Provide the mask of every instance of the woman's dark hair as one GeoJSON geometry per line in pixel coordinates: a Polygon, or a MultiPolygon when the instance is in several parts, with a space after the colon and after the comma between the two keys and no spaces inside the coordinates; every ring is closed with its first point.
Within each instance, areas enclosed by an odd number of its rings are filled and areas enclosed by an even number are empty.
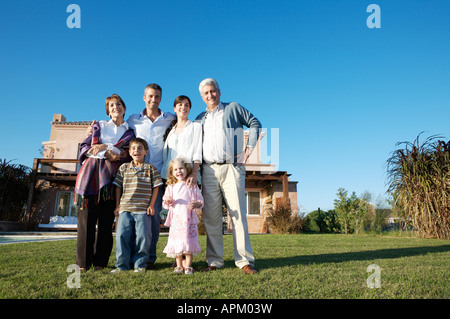
{"type": "MultiPolygon", "coordinates": [[[[180,103],[184,100],[186,99],[188,100],[190,109],[191,109],[192,105],[191,101],[188,96],[183,95],[179,95],[181,96],[176,97],[173,104],[174,108],[176,105],[176,104],[180,103]]],[[[177,117],[176,117],[166,131],[163,139],[165,141],[172,128],[176,125],[177,121],[177,117]]]]}

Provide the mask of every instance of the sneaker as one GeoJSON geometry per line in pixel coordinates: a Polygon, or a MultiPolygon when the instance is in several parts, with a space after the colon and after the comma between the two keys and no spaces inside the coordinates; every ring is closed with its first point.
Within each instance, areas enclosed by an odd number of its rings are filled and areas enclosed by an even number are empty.
{"type": "Polygon", "coordinates": [[[184,269],[183,271],[183,267],[175,267],[174,272],[175,273],[180,274],[178,273],[183,273],[184,269]]]}
{"type": "Polygon", "coordinates": [[[185,272],[185,274],[193,274],[194,271],[192,267],[186,267],[185,272]]]}
{"type": "Polygon", "coordinates": [[[136,273],[141,273],[146,272],[146,268],[135,268],[134,271],[136,273]]]}
{"type": "Polygon", "coordinates": [[[112,272],[109,273],[118,273],[122,271],[120,268],[116,268],[110,271],[112,272]]]}

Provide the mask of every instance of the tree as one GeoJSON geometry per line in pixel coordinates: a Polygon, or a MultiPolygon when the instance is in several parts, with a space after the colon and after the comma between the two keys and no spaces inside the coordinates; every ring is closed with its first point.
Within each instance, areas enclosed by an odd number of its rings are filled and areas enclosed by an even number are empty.
{"type": "Polygon", "coordinates": [[[355,198],[352,204],[353,204],[353,208],[355,213],[355,230],[356,234],[359,234],[359,232],[363,227],[364,229],[364,224],[363,222],[370,211],[371,212],[375,212],[375,206],[370,203],[372,196],[369,192],[365,191],[359,198],[355,198]]]}
{"type": "Polygon", "coordinates": [[[338,198],[334,202],[336,216],[341,228],[341,232],[347,234],[355,231],[357,235],[362,230],[366,230],[367,218],[370,217],[375,219],[376,211],[375,206],[371,203],[372,195],[367,191],[366,191],[358,197],[354,191],[349,197],[348,195],[348,191],[340,187],[337,194],[338,198]]]}
{"type": "Polygon", "coordinates": [[[338,198],[334,202],[335,211],[337,215],[338,221],[343,229],[344,233],[347,234],[352,231],[352,225],[354,224],[355,216],[355,201],[357,197],[354,191],[350,197],[348,197],[348,191],[343,188],[339,188],[337,194],[338,198]]]}
{"type": "MultiPolygon", "coordinates": [[[[307,214],[305,218],[305,229],[309,230],[307,231],[317,232],[321,232],[321,228],[320,224],[322,221],[322,217],[320,216],[319,218],[319,214],[318,210],[316,210],[312,212],[307,214]]],[[[322,210],[321,213],[323,213],[322,210]]]]}
{"type": "Polygon", "coordinates": [[[31,169],[23,165],[17,164],[13,164],[5,159],[0,160],[0,220],[9,221],[22,221],[25,215],[30,183],[31,173],[31,169]]]}
{"type": "Polygon", "coordinates": [[[339,224],[337,215],[335,211],[336,210],[331,210],[327,211],[323,219],[324,225],[325,223],[324,231],[330,233],[335,233],[340,232],[340,224],[339,224]]]}

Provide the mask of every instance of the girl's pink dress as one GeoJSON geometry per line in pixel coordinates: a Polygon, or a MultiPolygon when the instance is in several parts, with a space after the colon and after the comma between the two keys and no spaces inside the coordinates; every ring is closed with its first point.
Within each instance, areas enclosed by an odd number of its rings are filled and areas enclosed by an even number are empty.
{"type": "Polygon", "coordinates": [[[198,239],[198,226],[199,220],[196,211],[188,208],[188,204],[192,201],[201,201],[203,208],[203,199],[199,187],[190,188],[183,182],[178,182],[178,183],[167,186],[163,199],[163,207],[169,210],[164,226],[170,227],[168,241],[166,246],[163,251],[169,257],[174,257],[186,254],[196,255],[201,252],[201,250],[198,239]],[[173,201],[171,206],[167,206],[164,202],[167,197],[172,197],[173,201]]]}

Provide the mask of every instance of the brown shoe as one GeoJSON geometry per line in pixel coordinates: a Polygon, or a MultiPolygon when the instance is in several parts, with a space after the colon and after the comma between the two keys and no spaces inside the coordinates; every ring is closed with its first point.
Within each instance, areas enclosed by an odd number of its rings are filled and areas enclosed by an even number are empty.
{"type": "Polygon", "coordinates": [[[246,274],[253,274],[258,273],[251,265],[247,265],[242,268],[243,270],[246,274]]]}
{"type": "Polygon", "coordinates": [[[203,272],[208,272],[217,270],[220,269],[214,266],[209,266],[209,267],[199,270],[203,272]]]}

